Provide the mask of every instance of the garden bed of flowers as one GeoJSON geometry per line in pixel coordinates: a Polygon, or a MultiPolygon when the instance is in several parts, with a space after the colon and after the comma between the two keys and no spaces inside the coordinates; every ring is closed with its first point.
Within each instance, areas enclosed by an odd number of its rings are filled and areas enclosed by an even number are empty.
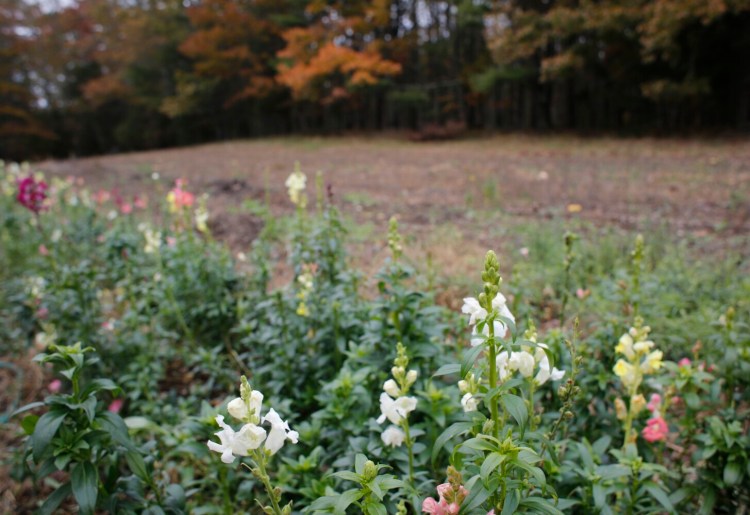
{"type": "Polygon", "coordinates": [[[184,180],[168,186],[157,181],[143,195],[125,198],[115,191],[90,192],[76,179],[45,178],[26,165],[0,165],[0,332],[4,373],[13,379],[4,390],[3,511],[54,513],[363,513],[367,514],[658,513],[745,513],[750,507],[750,326],[750,280],[732,255],[702,265],[678,245],[635,237],[586,238],[562,231],[533,238],[516,256],[476,255],[476,276],[459,312],[436,304],[437,286],[408,255],[395,218],[383,240],[391,254],[373,278],[358,271],[347,258],[345,225],[318,175],[312,188],[299,168],[287,180],[291,213],[283,220],[267,217],[264,231],[244,253],[235,254],[212,237],[206,196],[191,192],[184,180]],[[278,246],[284,246],[293,277],[286,285],[271,287],[278,246]],[[34,373],[38,389],[27,386],[34,373]]]}

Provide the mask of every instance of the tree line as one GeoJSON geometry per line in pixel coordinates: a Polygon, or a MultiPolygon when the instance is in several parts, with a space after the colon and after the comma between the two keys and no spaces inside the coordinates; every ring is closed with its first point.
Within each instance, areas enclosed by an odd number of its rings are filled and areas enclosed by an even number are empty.
{"type": "Polygon", "coordinates": [[[162,147],[233,138],[293,133],[332,133],[363,130],[406,129],[418,137],[451,137],[469,129],[609,131],[631,133],[717,129],[744,130],[750,126],[750,0],[115,0],[81,0],[55,8],[52,1],[5,0],[0,7],[0,157],[12,158],[52,155],[81,155],[162,147]]]}

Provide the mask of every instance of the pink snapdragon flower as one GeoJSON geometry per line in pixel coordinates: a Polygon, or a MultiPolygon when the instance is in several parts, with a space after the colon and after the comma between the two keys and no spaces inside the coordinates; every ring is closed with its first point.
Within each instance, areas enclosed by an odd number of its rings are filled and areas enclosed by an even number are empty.
{"type": "Polygon", "coordinates": [[[110,200],[111,196],[110,192],[106,190],[98,190],[94,195],[94,199],[97,204],[100,205],[110,200]]]}
{"type": "Polygon", "coordinates": [[[50,382],[48,386],[48,390],[52,393],[57,393],[61,390],[62,386],[62,382],[58,379],[54,379],[54,380],[50,382]]]}
{"type": "Polygon", "coordinates": [[[450,505],[443,499],[437,501],[431,497],[424,500],[422,506],[422,512],[435,515],[451,515],[458,514],[460,508],[454,503],[450,505]]]}
{"type": "Polygon", "coordinates": [[[142,209],[146,209],[147,207],[147,202],[145,198],[138,195],[135,195],[133,200],[133,204],[135,208],[142,209]]]}
{"type": "Polygon", "coordinates": [[[647,405],[648,410],[653,413],[659,410],[662,400],[660,395],[656,393],[651,395],[649,403],[647,405]]]}
{"type": "Polygon", "coordinates": [[[47,256],[49,255],[49,251],[47,247],[43,244],[42,244],[38,246],[38,251],[41,256],[47,256]]]}
{"type": "Polygon", "coordinates": [[[124,402],[124,400],[119,398],[114,400],[109,404],[108,411],[116,414],[120,412],[123,406],[124,402]]]}
{"type": "Polygon", "coordinates": [[[120,206],[120,212],[125,215],[127,215],[131,213],[133,209],[132,205],[129,203],[122,203],[120,206]]]}
{"type": "Polygon", "coordinates": [[[649,419],[647,422],[647,427],[643,429],[642,434],[644,438],[649,442],[652,443],[665,440],[669,430],[666,421],[660,416],[649,419]]]}
{"type": "Polygon", "coordinates": [[[175,187],[167,194],[167,200],[170,212],[174,213],[179,211],[183,208],[190,207],[194,204],[195,198],[193,194],[184,190],[183,187],[185,183],[185,179],[177,179],[175,183],[175,187]]]}
{"type": "Polygon", "coordinates": [[[43,180],[37,181],[32,177],[28,177],[18,182],[18,188],[17,201],[28,209],[37,214],[45,208],[43,204],[47,197],[48,185],[43,180]]]}
{"type": "Polygon", "coordinates": [[[690,367],[691,365],[691,361],[689,358],[685,357],[680,360],[679,359],[678,366],[683,367],[690,367]]]}
{"type": "Polygon", "coordinates": [[[437,490],[439,499],[428,498],[423,501],[422,512],[435,515],[455,515],[459,513],[461,504],[468,494],[468,492],[463,486],[459,486],[457,490],[449,483],[445,483],[437,486],[437,490]]]}

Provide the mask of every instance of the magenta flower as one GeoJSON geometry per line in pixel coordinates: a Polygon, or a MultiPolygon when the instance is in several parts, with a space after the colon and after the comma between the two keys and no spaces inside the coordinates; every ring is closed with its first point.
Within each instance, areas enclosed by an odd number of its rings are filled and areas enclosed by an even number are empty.
{"type": "Polygon", "coordinates": [[[35,181],[33,177],[28,177],[19,181],[18,186],[18,190],[17,201],[28,209],[37,214],[44,209],[43,203],[47,196],[48,185],[43,181],[35,181]]]}
{"type": "Polygon", "coordinates": [[[691,360],[688,358],[683,358],[678,362],[678,366],[683,367],[690,367],[691,365],[691,360]]]}
{"type": "Polygon", "coordinates": [[[642,434],[647,441],[651,443],[665,440],[669,430],[666,421],[661,416],[652,418],[647,421],[647,427],[643,429],[642,434]]]}

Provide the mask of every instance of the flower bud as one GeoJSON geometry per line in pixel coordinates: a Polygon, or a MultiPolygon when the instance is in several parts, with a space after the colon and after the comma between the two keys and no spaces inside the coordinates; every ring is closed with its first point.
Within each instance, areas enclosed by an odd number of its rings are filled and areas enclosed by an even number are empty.
{"type": "Polygon", "coordinates": [[[365,481],[369,481],[373,479],[377,476],[377,468],[375,464],[370,459],[364,465],[363,477],[365,481]]]}
{"type": "Polygon", "coordinates": [[[236,419],[241,421],[245,419],[248,415],[249,411],[246,404],[240,397],[234,399],[227,405],[227,409],[230,415],[236,419]]]}
{"type": "Polygon", "coordinates": [[[616,415],[618,420],[625,420],[627,417],[627,408],[624,402],[620,397],[615,400],[615,405],[616,415]]]}
{"type": "Polygon", "coordinates": [[[408,385],[412,385],[416,381],[418,374],[419,373],[415,370],[409,370],[406,376],[406,380],[408,385]]]}
{"type": "Polygon", "coordinates": [[[390,396],[395,398],[400,395],[400,390],[396,382],[392,379],[388,379],[383,386],[383,390],[390,396]]]}
{"type": "Polygon", "coordinates": [[[646,406],[646,400],[642,394],[637,394],[631,398],[631,408],[635,416],[646,406]]]}
{"type": "Polygon", "coordinates": [[[458,387],[461,393],[466,393],[469,389],[469,383],[465,380],[460,380],[458,383],[458,387]]]}
{"type": "Polygon", "coordinates": [[[392,375],[397,379],[404,377],[405,371],[404,367],[398,366],[393,366],[391,370],[392,375]]]}

